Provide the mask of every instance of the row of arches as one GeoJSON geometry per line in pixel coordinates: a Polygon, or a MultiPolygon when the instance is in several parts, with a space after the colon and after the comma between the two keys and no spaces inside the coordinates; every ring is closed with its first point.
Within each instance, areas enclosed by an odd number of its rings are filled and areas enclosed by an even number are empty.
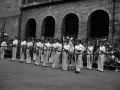
{"type": "MultiPolygon", "coordinates": [[[[93,38],[103,37],[107,36],[108,38],[109,32],[109,17],[108,13],[103,10],[97,10],[95,11],[89,16],[88,21],[88,27],[87,25],[88,31],[88,37],[93,38]]],[[[79,19],[77,15],[73,13],[70,13],[66,15],[63,20],[62,27],[62,34],[65,36],[73,36],[77,37],[78,36],[79,26],[79,19]]],[[[55,19],[51,16],[46,17],[44,20],[43,20],[41,32],[41,36],[50,37],[54,37],[55,33],[55,19]]],[[[36,24],[37,26],[35,19],[32,18],[28,20],[26,26],[25,33],[25,37],[27,38],[32,37],[36,37],[36,24]]]]}

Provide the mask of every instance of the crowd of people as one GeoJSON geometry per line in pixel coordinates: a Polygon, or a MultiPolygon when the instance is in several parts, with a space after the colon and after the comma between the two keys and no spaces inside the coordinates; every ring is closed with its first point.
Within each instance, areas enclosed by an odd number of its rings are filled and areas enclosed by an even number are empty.
{"type": "Polygon", "coordinates": [[[42,64],[42,66],[46,67],[51,63],[52,68],[58,68],[61,64],[62,70],[68,70],[69,67],[77,73],[80,73],[81,69],[84,65],[84,62],[88,63],[87,64],[87,69],[91,70],[93,68],[93,64],[96,63],[97,65],[97,70],[103,72],[105,67],[111,67],[111,66],[115,68],[115,71],[120,71],[120,45],[118,44],[114,44],[108,41],[106,37],[102,38],[91,38],[86,41],[87,42],[83,42],[80,40],[75,39],[77,38],[71,37],[63,37],[60,41],[59,39],[47,38],[41,37],[40,39],[36,39],[30,38],[26,40],[24,38],[18,40],[16,37],[12,40],[3,40],[1,41],[0,54],[1,59],[3,59],[4,58],[5,50],[9,48],[10,49],[12,50],[11,55],[12,53],[12,61],[15,61],[17,55],[16,55],[19,50],[20,54],[20,62],[24,62],[30,64],[32,60],[34,61],[35,65],[39,66],[41,62],[42,64]]]}

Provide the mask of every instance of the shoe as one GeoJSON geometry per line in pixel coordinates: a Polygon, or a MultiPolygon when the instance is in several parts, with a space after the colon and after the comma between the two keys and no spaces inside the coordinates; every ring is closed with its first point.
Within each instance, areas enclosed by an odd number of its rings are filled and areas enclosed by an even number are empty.
{"type": "Polygon", "coordinates": [[[23,63],[23,61],[18,61],[21,63],[23,63]]]}
{"type": "Polygon", "coordinates": [[[75,71],[75,73],[79,74],[80,72],[79,71],[75,71]]]}
{"type": "Polygon", "coordinates": [[[89,68],[90,71],[92,68],[89,68]]]}
{"type": "Polygon", "coordinates": [[[67,71],[67,69],[63,68],[64,71],[67,71]]]}
{"type": "Polygon", "coordinates": [[[99,70],[102,72],[103,72],[103,70],[99,70]]]}
{"type": "Polygon", "coordinates": [[[118,72],[118,69],[114,70],[117,72],[118,72]]]}
{"type": "Polygon", "coordinates": [[[43,67],[47,67],[49,65],[42,65],[43,67]]]}

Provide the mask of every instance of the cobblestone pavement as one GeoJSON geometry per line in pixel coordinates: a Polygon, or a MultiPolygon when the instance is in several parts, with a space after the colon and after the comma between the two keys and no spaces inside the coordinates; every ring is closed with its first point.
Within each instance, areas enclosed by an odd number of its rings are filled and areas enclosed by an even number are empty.
{"type": "Polygon", "coordinates": [[[6,59],[0,59],[0,90],[120,90],[120,72],[117,72],[109,70],[105,70],[104,72],[100,72],[95,68],[92,70],[88,70],[85,68],[82,69],[80,74],[77,74],[72,71],[64,71],[60,69],[52,69],[50,64],[49,67],[42,67],[42,65],[38,66],[35,66],[33,60],[31,64],[21,63],[18,60],[13,62],[10,58],[8,60],[8,58],[6,59]]]}

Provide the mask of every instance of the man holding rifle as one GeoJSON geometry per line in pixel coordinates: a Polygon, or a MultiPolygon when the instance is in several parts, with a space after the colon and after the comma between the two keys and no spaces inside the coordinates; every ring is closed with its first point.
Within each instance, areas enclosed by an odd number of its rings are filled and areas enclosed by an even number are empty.
{"type": "Polygon", "coordinates": [[[22,39],[20,45],[21,45],[20,52],[20,62],[23,62],[25,58],[26,47],[26,43],[25,39],[22,39]]]}
{"type": "Polygon", "coordinates": [[[17,52],[18,41],[16,37],[15,36],[13,42],[12,55],[12,61],[15,61],[16,60],[16,56],[17,52]]]}
{"type": "Polygon", "coordinates": [[[78,41],[76,45],[75,46],[75,61],[76,69],[75,73],[80,73],[81,67],[83,67],[83,64],[82,55],[84,51],[84,47],[81,43],[81,41],[78,41]]]}

